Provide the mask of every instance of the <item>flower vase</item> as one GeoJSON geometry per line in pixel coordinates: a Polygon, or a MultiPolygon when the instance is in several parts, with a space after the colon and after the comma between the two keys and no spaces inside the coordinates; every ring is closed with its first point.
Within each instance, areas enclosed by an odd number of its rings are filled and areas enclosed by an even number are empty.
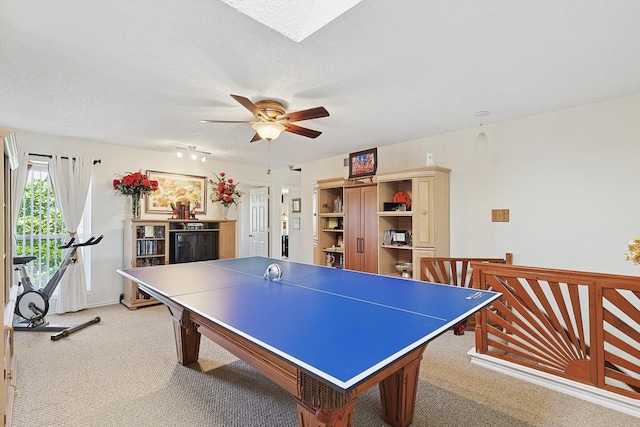
{"type": "Polygon", "coordinates": [[[131,219],[134,220],[140,219],[141,209],[141,195],[139,194],[132,194],[131,197],[131,219]]]}
{"type": "Polygon", "coordinates": [[[223,205],[223,209],[222,207],[223,213],[223,217],[225,220],[229,219],[229,205],[223,205]]]}

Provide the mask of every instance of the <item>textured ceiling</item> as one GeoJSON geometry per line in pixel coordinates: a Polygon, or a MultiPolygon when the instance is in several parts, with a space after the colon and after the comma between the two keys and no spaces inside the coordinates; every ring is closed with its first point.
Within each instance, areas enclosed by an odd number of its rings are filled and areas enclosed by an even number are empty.
{"type": "MultiPolygon", "coordinates": [[[[255,101],[266,98],[284,101],[289,112],[323,105],[332,116],[299,123],[324,133],[315,140],[287,133],[271,143],[271,167],[278,167],[477,126],[476,110],[491,111],[483,122],[489,124],[640,92],[640,1],[491,1],[365,0],[317,26],[301,26],[311,33],[298,33],[299,43],[218,0],[125,1],[0,0],[0,123],[2,127],[165,151],[176,145],[193,145],[223,160],[267,166],[267,142],[248,143],[254,134],[249,125],[200,123],[199,119],[250,120],[253,116],[228,95],[238,93],[255,101]]],[[[271,1],[269,10],[279,16],[284,1],[271,1]]]]}

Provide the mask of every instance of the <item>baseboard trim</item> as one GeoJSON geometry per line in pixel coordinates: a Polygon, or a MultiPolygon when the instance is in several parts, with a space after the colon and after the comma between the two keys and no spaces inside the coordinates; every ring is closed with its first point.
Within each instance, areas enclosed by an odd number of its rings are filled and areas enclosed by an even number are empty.
{"type": "Polygon", "coordinates": [[[640,418],[640,401],[605,390],[577,382],[561,378],[553,375],[497,358],[482,354],[478,354],[473,347],[467,354],[471,357],[471,363],[489,369],[551,389],[630,415],[635,417],[640,418]]]}

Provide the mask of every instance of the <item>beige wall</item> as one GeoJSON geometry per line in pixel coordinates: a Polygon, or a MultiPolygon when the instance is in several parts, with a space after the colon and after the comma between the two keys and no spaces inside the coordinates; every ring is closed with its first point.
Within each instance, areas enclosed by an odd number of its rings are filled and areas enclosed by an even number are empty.
{"type": "MultiPolygon", "coordinates": [[[[91,226],[92,234],[105,236],[99,245],[91,249],[91,291],[88,298],[89,306],[117,303],[122,292],[122,278],[115,270],[123,267],[123,222],[128,215],[128,198],[115,193],[112,187],[113,177],[127,172],[153,170],[209,177],[214,178],[213,173],[225,172],[237,182],[260,186],[273,186],[271,206],[279,205],[281,186],[299,186],[300,173],[284,169],[273,169],[269,176],[264,168],[221,162],[211,159],[205,163],[188,159],[179,159],[172,153],[133,149],[117,145],[103,144],[24,132],[16,130],[16,138],[19,150],[33,153],[71,155],[84,155],[101,160],[100,164],[94,166],[92,175],[91,198],[92,211],[91,226]]],[[[218,204],[207,203],[207,214],[197,216],[203,219],[223,218],[218,204]]],[[[167,219],[167,214],[145,214],[143,209],[142,219],[167,219]]],[[[279,207],[278,212],[271,217],[271,229],[279,230],[279,207]]],[[[245,240],[240,238],[237,253],[242,253],[245,240]]],[[[232,215],[239,215],[242,222],[242,209],[236,210],[230,209],[232,215]]],[[[279,250],[279,236],[272,246],[279,250]]]]}
{"type": "MultiPolygon", "coordinates": [[[[426,152],[434,153],[436,164],[451,168],[451,254],[455,256],[500,256],[513,251],[515,264],[637,275],[640,268],[625,260],[624,254],[629,240],[640,235],[640,94],[507,122],[484,126],[489,142],[489,152],[477,153],[475,147],[476,128],[378,148],[379,171],[424,166],[426,152]],[[510,208],[510,223],[491,223],[491,209],[510,208]]],[[[148,169],[212,177],[212,172],[225,171],[237,181],[251,184],[272,186],[272,204],[279,212],[272,216],[271,229],[279,229],[280,189],[284,186],[300,187],[302,200],[301,228],[290,252],[297,261],[312,262],[312,183],[317,179],[348,175],[342,161],[348,154],[304,164],[302,173],[274,169],[270,176],[261,168],[212,160],[204,164],[185,159],[180,161],[172,154],[35,134],[17,130],[16,137],[20,150],[47,154],[86,155],[101,159],[102,163],[94,167],[92,191],[92,229],[94,234],[104,234],[105,238],[92,254],[92,291],[89,297],[90,306],[117,302],[122,289],[122,280],[114,270],[122,267],[122,222],[127,214],[127,198],[114,194],[110,184],[115,174],[148,169]]],[[[219,218],[218,208],[209,206],[206,218],[219,218]]],[[[272,245],[273,252],[280,246],[277,239],[272,245]]]]}
{"type": "MultiPolygon", "coordinates": [[[[625,260],[624,254],[629,240],[640,235],[640,94],[516,120],[483,126],[489,140],[489,152],[477,154],[475,144],[478,127],[470,129],[378,148],[379,162],[378,171],[424,166],[426,153],[434,153],[436,164],[451,168],[451,256],[502,256],[506,252],[513,252],[516,264],[633,275],[640,275],[640,268],[625,260]],[[510,223],[491,223],[491,209],[510,209],[510,223]]],[[[310,201],[312,182],[317,179],[347,175],[347,170],[342,166],[345,155],[303,165],[302,183],[303,195],[310,201]]],[[[310,215],[305,215],[305,240],[312,241],[310,215]]],[[[304,261],[312,262],[312,249],[310,244],[304,247],[304,261]]]]}

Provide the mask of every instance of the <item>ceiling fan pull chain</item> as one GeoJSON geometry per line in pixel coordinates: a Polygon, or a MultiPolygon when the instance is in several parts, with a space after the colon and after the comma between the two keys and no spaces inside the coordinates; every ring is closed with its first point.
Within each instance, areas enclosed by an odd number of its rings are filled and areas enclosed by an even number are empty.
{"type": "Polygon", "coordinates": [[[271,173],[270,164],[270,145],[271,141],[267,141],[268,149],[268,167],[267,174],[269,175],[271,173]]]}

